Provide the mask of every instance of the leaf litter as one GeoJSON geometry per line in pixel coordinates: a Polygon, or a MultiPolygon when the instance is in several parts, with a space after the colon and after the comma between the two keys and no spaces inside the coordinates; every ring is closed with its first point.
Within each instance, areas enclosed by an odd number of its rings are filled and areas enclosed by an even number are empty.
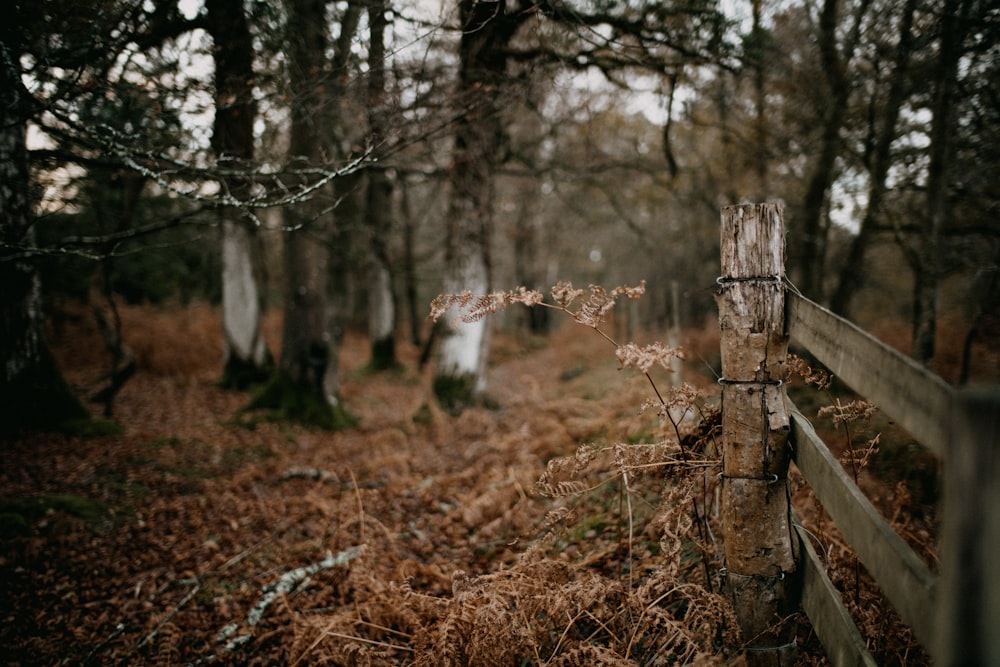
{"type": "MultiPolygon", "coordinates": [[[[711,518],[716,468],[710,405],[680,433],[648,409],[650,386],[640,374],[623,371],[604,341],[573,326],[560,328],[544,346],[500,334],[495,344],[489,384],[497,409],[474,408],[454,417],[433,407],[428,373],[416,371],[419,349],[401,345],[403,370],[366,374],[367,342],[350,334],[343,344],[344,400],[363,421],[354,429],[331,434],[268,421],[237,423],[230,419],[249,397],[216,386],[221,367],[218,312],[204,305],[173,311],[131,305],[122,311],[126,341],[137,353],[139,371],[118,396],[114,412],[125,433],[85,439],[58,434],[33,433],[1,446],[0,570],[5,590],[0,602],[0,651],[6,664],[580,665],[732,664],[740,643],[728,602],[718,589],[720,538],[711,518]],[[42,511],[17,513],[15,500],[27,498],[42,511]]],[[[80,387],[103,372],[98,334],[84,315],[64,319],[52,332],[53,347],[68,380],[80,387]]],[[[857,594],[894,657],[920,654],[875,609],[884,605],[868,587],[857,594]]],[[[804,617],[801,640],[803,664],[826,664],[804,617]]],[[[272,342],[281,326],[272,314],[265,325],[272,342]]],[[[833,541],[830,558],[847,559],[833,541]]],[[[702,387],[702,399],[712,378],[694,378],[702,387]]],[[[886,664],[927,664],[913,658],[886,664]]]]}

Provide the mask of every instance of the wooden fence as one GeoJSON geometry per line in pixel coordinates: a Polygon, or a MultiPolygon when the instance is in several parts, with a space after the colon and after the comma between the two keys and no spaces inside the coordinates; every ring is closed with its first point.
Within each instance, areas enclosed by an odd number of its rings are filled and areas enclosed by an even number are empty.
{"type": "MultiPolygon", "coordinates": [[[[932,573],[870,503],[816,433],[808,419],[790,403],[790,442],[793,459],[829,515],[914,635],[929,650],[936,665],[1000,665],[1000,574],[990,566],[1000,555],[1000,389],[957,390],[920,365],[871,337],[859,328],[790,290],[784,290],[786,336],[803,348],[845,384],[870,401],[941,460],[944,474],[939,574],[932,573]]],[[[796,524],[801,558],[798,568],[802,583],[801,604],[833,665],[877,665],[845,608],[804,530],[796,524]]],[[[741,233],[737,242],[756,242],[757,233],[741,233]]]]}

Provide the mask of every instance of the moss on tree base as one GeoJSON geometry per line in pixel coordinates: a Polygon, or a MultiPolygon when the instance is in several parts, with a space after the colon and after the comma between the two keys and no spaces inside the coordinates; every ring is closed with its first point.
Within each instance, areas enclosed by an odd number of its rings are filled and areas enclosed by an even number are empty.
{"type": "Polygon", "coordinates": [[[223,373],[219,383],[222,388],[240,391],[244,391],[253,387],[261,385],[268,381],[273,376],[273,362],[269,354],[265,364],[259,364],[239,358],[234,355],[229,355],[224,366],[223,373]]]}
{"type": "Polygon", "coordinates": [[[241,414],[259,410],[267,411],[270,418],[279,421],[289,421],[326,430],[341,430],[355,426],[359,422],[358,418],[347,411],[342,404],[332,405],[322,396],[309,389],[296,384],[286,372],[278,371],[240,412],[241,414]]]}
{"type": "Polygon", "coordinates": [[[476,391],[477,381],[475,374],[466,373],[464,374],[446,374],[438,375],[433,378],[432,388],[435,396],[443,409],[453,414],[457,414],[468,408],[481,403],[481,398],[476,391]]]}

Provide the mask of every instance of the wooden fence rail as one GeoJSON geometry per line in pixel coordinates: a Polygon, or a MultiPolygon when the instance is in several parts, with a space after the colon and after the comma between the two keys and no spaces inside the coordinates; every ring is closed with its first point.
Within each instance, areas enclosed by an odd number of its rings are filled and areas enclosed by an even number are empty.
{"type": "MultiPolygon", "coordinates": [[[[792,409],[793,458],[821,503],[862,562],[919,640],[926,645],[931,645],[933,634],[933,597],[936,578],[871,504],[817,434],[808,419],[800,412],[792,409]]],[[[907,360],[838,317],[797,295],[789,293],[789,334],[851,388],[865,382],[877,391],[884,387],[876,374],[864,375],[863,368],[892,368],[886,373],[896,381],[903,371],[908,372],[911,391],[901,399],[889,393],[890,409],[875,401],[890,417],[905,427],[906,413],[895,408],[898,404],[914,410],[921,395],[939,396],[938,379],[909,364],[907,360]],[[842,335],[835,339],[816,336],[817,331],[842,335]],[[854,347],[848,349],[832,344],[832,339],[854,347]]]]}
{"type": "MultiPolygon", "coordinates": [[[[827,512],[917,639],[930,651],[936,665],[1000,665],[1000,578],[992,567],[1000,552],[1000,389],[956,390],[919,364],[873,338],[853,324],[790,290],[784,294],[786,334],[853,390],[872,402],[942,461],[944,472],[942,538],[940,551],[941,575],[934,575],[870,503],[816,433],[808,419],[789,402],[792,457],[827,512]]],[[[834,666],[876,664],[804,530],[797,526],[801,557],[802,605],[834,666]]],[[[745,232],[746,243],[754,243],[757,235],[745,232]]]]}

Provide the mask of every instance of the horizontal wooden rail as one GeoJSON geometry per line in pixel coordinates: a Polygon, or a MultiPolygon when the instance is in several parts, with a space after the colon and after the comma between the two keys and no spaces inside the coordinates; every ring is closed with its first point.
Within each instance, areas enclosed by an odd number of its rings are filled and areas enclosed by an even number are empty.
{"type": "Polygon", "coordinates": [[[877,405],[887,415],[905,429],[917,440],[937,455],[943,458],[950,439],[950,429],[955,393],[947,383],[911,359],[882,343],[856,326],[790,290],[787,294],[786,326],[789,335],[808,350],[832,373],[858,393],[877,405]]]}
{"type": "Polygon", "coordinates": [[[868,650],[865,642],[841,600],[839,593],[827,575],[826,566],[820,559],[811,543],[809,534],[801,525],[796,524],[802,552],[802,607],[811,620],[813,628],[826,650],[828,660],[835,667],[878,667],[876,662],[868,650]]]}
{"type": "Polygon", "coordinates": [[[806,478],[821,503],[867,569],[919,640],[927,646],[932,644],[934,629],[934,597],[936,578],[867,499],[815,431],[809,421],[793,407],[791,418],[792,424],[793,459],[806,478]]]}

